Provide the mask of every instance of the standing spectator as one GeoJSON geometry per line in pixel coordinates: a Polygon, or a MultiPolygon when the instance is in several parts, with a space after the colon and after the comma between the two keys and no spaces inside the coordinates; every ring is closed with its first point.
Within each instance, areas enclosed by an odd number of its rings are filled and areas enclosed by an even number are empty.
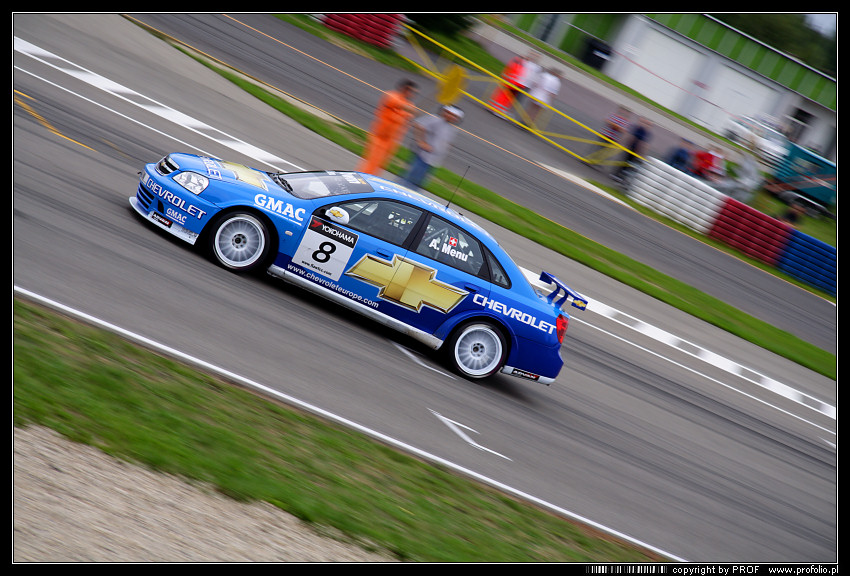
{"type": "Polygon", "coordinates": [[[397,85],[396,89],[388,92],[384,95],[378,105],[361,161],[357,169],[359,171],[377,175],[384,169],[393,155],[407,128],[408,123],[414,113],[415,107],[412,101],[417,91],[417,85],[411,80],[403,80],[397,85]]]}
{"type": "Polygon", "coordinates": [[[619,143],[627,133],[630,121],[631,113],[628,109],[623,106],[619,106],[618,109],[607,118],[602,131],[602,135],[614,141],[619,143]]]}
{"type": "Polygon", "coordinates": [[[707,149],[697,151],[694,155],[694,159],[692,167],[692,171],[694,175],[709,182],[713,182],[722,179],[725,174],[725,162],[721,153],[718,147],[712,145],[707,149]]]}
{"type": "Polygon", "coordinates": [[[646,151],[648,142],[651,138],[651,134],[650,130],[652,123],[648,118],[641,117],[633,127],[630,132],[630,137],[626,147],[629,152],[626,152],[623,157],[623,164],[612,174],[612,178],[621,182],[625,182],[646,151]]]}
{"type": "Polygon", "coordinates": [[[533,98],[528,105],[528,113],[532,124],[536,124],[536,119],[542,108],[543,104],[550,105],[553,100],[560,90],[561,86],[560,74],[556,69],[552,68],[541,71],[538,80],[532,88],[530,94],[533,98]]]}
{"type": "Polygon", "coordinates": [[[724,179],[727,173],[726,168],[726,160],[720,147],[716,146],[713,146],[709,148],[713,158],[710,169],[711,173],[710,179],[714,181],[718,181],[724,179]]]}
{"type": "MultiPolygon", "coordinates": [[[[542,68],[538,63],[539,55],[537,52],[531,52],[523,60],[521,69],[517,80],[517,84],[520,89],[528,92],[535,86],[538,81],[542,68]]],[[[523,94],[517,90],[516,97],[518,103],[522,100],[523,94]]]]}
{"type": "Polygon", "coordinates": [[[519,78],[522,73],[524,62],[523,58],[518,56],[511,59],[502,71],[501,78],[503,82],[496,86],[491,96],[489,103],[492,109],[498,113],[507,114],[514,101],[519,78]]]}
{"type": "Polygon", "coordinates": [[[604,137],[594,144],[597,148],[587,155],[584,161],[593,167],[607,163],[613,156],[617,154],[620,148],[611,144],[611,141],[619,143],[627,132],[630,120],[631,113],[625,106],[619,105],[617,110],[608,116],[605,121],[600,133],[604,137]]]}
{"type": "Polygon", "coordinates": [[[417,118],[412,124],[414,158],[404,180],[416,187],[420,187],[428,174],[433,167],[441,165],[457,132],[456,126],[463,118],[463,111],[455,106],[443,106],[438,115],[428,115],[417,118]]]}
{"type": "Polygon", "coordinates": [[[504,83],[496,87],[490,99],[490,106],[498,112],[507,115],[514,102],[519,100],[520,90],[527,90],[536,77],[540,70],[540,66],[536,62],[538,55],[533,52],[526,57],[517,56],[511,59],[504,69],[501,76],[504,83]]]}
{"type": "Polygon", "coordinates": [[[672,167],[681,171],[685,172],[689,171],[691,156],[691,142],[685,138],[681,138],[679,145],[673,149],[668,160],[668,164],[672,167]]]}

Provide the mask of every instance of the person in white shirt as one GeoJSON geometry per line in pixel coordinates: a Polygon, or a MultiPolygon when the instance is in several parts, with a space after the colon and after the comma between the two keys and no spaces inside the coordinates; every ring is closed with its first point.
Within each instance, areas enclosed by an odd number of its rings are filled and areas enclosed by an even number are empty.
{"type": "Polygon", "coordinates": [[[527,109],[532,125],[535,124],[538,115],[543,107],[543,104],[550,105],[560,90],[561,86],[560,73],[555,69],[546,69],[541,71],[538,80],[532,88],[529,94],[534,98],[529,101],[527,109]]]}
{"type": "MultiPolygon", "coordinates": [[[[542,69],[538,63],[539,55],[537,52],[532,52],[524,58],[522,68],[517,79],[517,84],[523,91],[529,92],[534,87],[537,82],[542,69]]],[[[524,96],[523,92],[516,92],[516,100],[518,104],[524,96]]]]}

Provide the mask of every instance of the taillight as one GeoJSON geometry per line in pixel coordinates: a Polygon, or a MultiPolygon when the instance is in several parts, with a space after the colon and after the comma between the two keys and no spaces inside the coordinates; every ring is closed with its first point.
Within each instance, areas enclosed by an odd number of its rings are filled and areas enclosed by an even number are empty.
{"type": "Polygon", "coordinates": [[[559,343],[562,343],[566,332],[568,327],[568,318],[561,313],[556,320],[556,330],[557,336],[559,343]]]}

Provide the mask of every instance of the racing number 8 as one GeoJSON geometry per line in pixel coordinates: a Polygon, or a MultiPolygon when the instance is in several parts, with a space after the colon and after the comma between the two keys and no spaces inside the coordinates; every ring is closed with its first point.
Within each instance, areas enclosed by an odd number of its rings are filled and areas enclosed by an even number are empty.
{"type": "Polygon", "coordinates": [[[316,261],[320,263],[325,263],[329,261],[331,256],[336,250],[336,245],[331,242],[322,242],[319,246],[317,250],[312,253],[312,258],[316,261]]]}

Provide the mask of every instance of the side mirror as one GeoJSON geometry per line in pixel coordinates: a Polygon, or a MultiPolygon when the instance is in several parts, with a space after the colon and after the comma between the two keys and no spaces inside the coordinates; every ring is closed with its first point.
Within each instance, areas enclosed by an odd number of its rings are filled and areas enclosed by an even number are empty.
{"type": "Polygon", "coordinates": [[[345,225],[349,223],[349,216],[348,212],[341,208],[335,206],[330,208],[325,211],[325,215],[332,221],[340,224],[345,225]]]}

